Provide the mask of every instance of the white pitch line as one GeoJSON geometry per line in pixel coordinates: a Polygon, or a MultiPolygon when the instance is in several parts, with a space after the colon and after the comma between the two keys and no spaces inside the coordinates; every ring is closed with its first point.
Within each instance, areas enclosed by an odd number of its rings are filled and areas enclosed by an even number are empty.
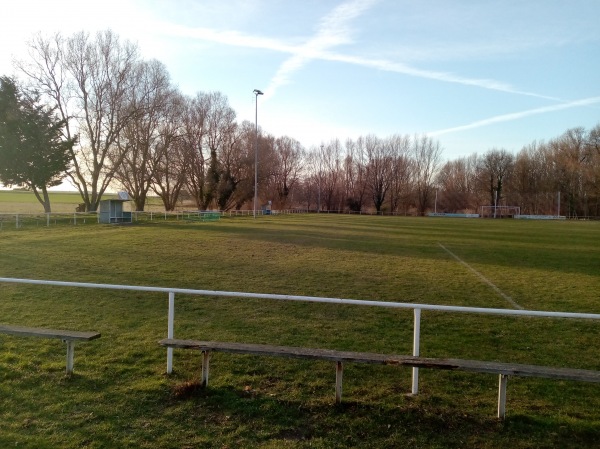
{"type": "Polygon", "coordinates": [[[476,275],[484,282],[490,286],[496,293],[508,302],[515,308],[522,310],[524,309],[518,304],[509,296],[504,293],[494,284],[480,273],[473,268],[445,247],[440,243],[437,244],[460,263],[466,267],[476,275]]]}

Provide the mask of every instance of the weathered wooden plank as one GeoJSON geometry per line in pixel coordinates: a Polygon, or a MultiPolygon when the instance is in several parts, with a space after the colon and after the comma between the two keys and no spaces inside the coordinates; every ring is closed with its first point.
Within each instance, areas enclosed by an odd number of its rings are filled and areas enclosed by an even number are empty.
{"type": "MultiPolygon", "coordinates": [[[[390,357],[386,355],[380,354],[349,352],[333,350],[308,348],[265,345],[238,343],[210,342],[206,341],[171,339],[164,339],[159,342],[161,345],[174,348],[195,349],[202,351],[213,351],[245,354],[278,356],[295,358],[310,359],[328,360],[336,362],[345,362],[370,363],[385,364],[390,357]]],[[[389,360],[394,365],[396,360],[389,360]]]]}
{"type": "MultiPolygon", "coordinates": [[[[447,364],[450,366],[456,366],[456,370],[485,373],[500,374],[511,376],[528,377],[534,377],[591,382],[600,382],[600,371],[568,368],[550,367],[545,366],[498,362],[451,359],[433,359],[442,364],[447,364]]],[[[418,366],[428,367],[426,363],[418,366]]]]}
{"type": "Polygon", "coordinates": [[[52,329],[27,327],[7,325],[0,325],[0,333],[2,333],[19,336],[27,336],[47,338],[54,338],[66,340],[83,340],[87,341],[100,338],[101,334],[97,332],[92,332],[76,331],[52,329]]]}
{"type": "Polygon", "coordinates": [[[464,371],[526,377],[535,377],[592,382],[600,382],[600,371],[565,368],[557,368],[531,365],[456,359],[429,358],[403,355],[392,355],[307,348],[238,343],[232,343],[174,339],[165,339],[158,342],[163,346],[204,351],[213,351],[245,354],[326,360],[337,362],[343,362],[366,363],[464,371]]]}

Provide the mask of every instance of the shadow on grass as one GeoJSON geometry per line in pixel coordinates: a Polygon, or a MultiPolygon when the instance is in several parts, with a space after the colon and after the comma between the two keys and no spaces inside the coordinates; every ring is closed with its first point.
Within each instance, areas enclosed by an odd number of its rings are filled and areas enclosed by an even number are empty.
{"type": "Polygon", "coordinates": [[[588,258],[597,259],[597,255],[589,245],[594,241],[597,228],[588,226],[583,229],[577,227],[578,223],[548,223],[528,223],[516,221],[491,222],[456,220],[445,222],[424,218],[388,217],[343,217],[319,217],[312,221],[306,220],[298,222],[282,217],[272,221],[263,219],[255,221],[245,220],[240,227],[240,222],[225,220],[221,222],[199,224],[164,222],[160,226],[206,232],[216,232],[258,242],[264,245],[281,243],[335,250],[345,250],[382,255],[388,254],[421,259],[448,260],[449,256],[437,243],[442,243],[468,262],[513,267],[538,269],[543,259],[544,269],[560,272],[593,275],[597,274],[588,258]]]}
{"type": "Polygon", "coordinates": [[[172,387],[166,400],[167,408],[177,408],[185,404],[193,404],[192,412],[186,419],[204,424],[204,430],[209,432],[215,443],[226,445],[240,443],[245,447],[277,447],[281,446],[308,447],[419,447],[460,448],[467,447],[490,448],[500,447],[523,448],[529,447],[548,448],[596,448],[600,435],[600,428],[592,426],[567,425],[552,418],[519,415],[500,421],[477,410],[459,410],[453,405],[424,395],[417,397],[407,396],[397,405],[378,404],[347,400],[340,404],[313,398],[297,398],[285,399],[253,390],[248,387],[241,390],[230,387],[203,388],[196,382],[187,382],[172,387]]]}

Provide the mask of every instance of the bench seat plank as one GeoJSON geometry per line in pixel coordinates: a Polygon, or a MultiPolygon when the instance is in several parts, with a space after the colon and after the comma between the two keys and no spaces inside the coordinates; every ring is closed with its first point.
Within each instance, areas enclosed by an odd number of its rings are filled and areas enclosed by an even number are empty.
{"type": "Polygon", "coordinates": [[[559,368],[521,364],[442,358],[430,358],[402,355],[393,355],[320,349],[253,344],[174,339],[163,339],[159,343],[164,346],[175,348],[192,349],[243,354],[264,355],[308,359],[327,360],[337,362],[367,363],[416,367],[498,374],[525,377],[535,377],[592,382],[600,382],[600,371],[565,368],[559,368]]]}
{"type": "Polygon", "coordinates": [[[7,325],[0,325],[0,333],[19,336],[27,336],[47,338],[54,338],[66,340],[80,340],[89,341],[95,339],[100,338],[101,334],[97,332],[92,332],[76,331],[52,329],[27,327],[7,325]]]}
{"type": "Polygon", "coordinates": [[[37,328],[18,326],[0,324],[0,333],[18,336],[24,336],[61,339],[67,345],[66,366],[67,375],[73,373],[74,349],[74,341],[88,341],[100,338],[101,334],[97,332],[73,331],[42,328],[37,328]]]}

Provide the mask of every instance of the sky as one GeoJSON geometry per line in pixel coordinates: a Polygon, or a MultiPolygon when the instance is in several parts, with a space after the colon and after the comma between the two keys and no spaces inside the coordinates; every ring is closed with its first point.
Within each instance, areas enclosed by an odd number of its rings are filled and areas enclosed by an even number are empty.
{"type": "Polygon", "coordinates": [[[26,42],[37,32],[47,35],[59,31],[67,36],[82,30],[93,32],[109,29],[138,45],[143,58],[164,62],[175,85],[186,95],[217,90],[227,96],[240,121],[257,119],[261,129],[277,137],[286,135],[299,141],[308,149],[337,138],[343,141],[370,134],[383,138],[396,134],[428,135],[441,143],[444,159],[450,160],[497,148],[516,153],[525,145],[555,138],[568,129],[581,126],[590,129],[600,123],[600,0],[195,0],[105,0],[101,2],[60,0],[0,0],[0,75],[16,75],[12,60],[28,58],[26,42]],[[264,92],[256,104],[255,88],[264,92]]]}

